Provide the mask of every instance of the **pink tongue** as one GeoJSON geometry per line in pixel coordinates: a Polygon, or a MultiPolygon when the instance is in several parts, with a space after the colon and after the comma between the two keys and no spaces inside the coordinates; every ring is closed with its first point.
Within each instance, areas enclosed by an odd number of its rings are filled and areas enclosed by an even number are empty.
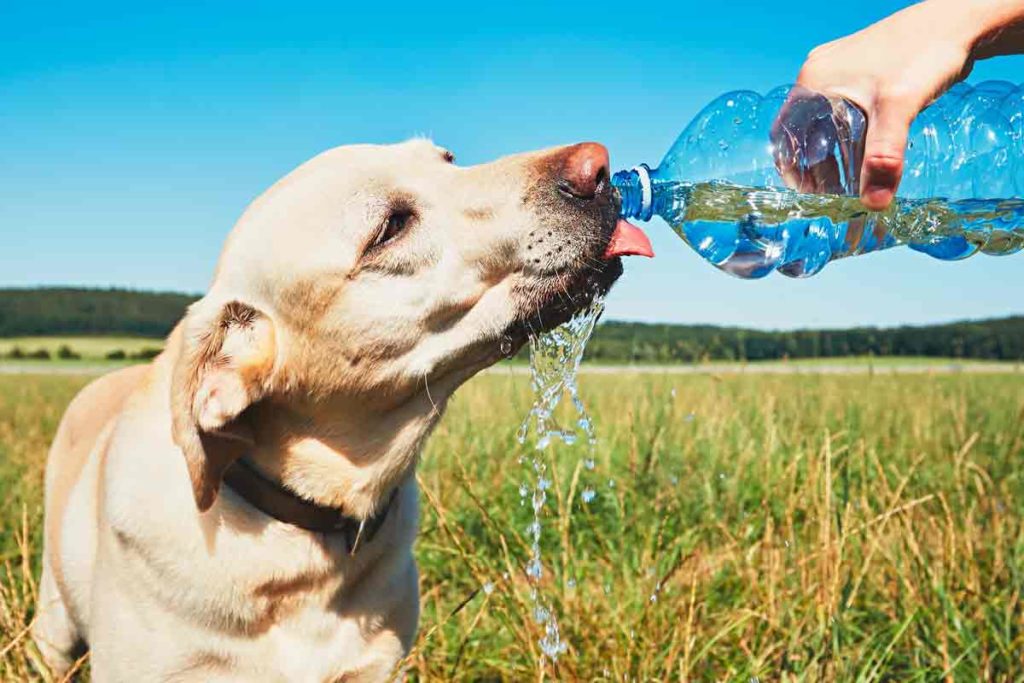
{"type": "Polygon", "coordinates": [[[622,219],[619,219],[614,230],[604,256],[606,260],[619,256],[636,255],[650,257],[654,256],[653,249],[648,237],[641,229],[622,219]]]}

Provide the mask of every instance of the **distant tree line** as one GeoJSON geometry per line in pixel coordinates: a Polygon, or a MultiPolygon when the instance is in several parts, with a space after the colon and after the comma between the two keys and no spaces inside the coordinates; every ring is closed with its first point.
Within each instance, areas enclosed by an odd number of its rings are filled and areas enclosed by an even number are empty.
{"type": "MultiPolygon", "coordinates": [[[[766,331],[702,325],[647,324],[614,321],[602,322],[587,350],[587,358],[606,362],[689,363],[710,360],[747,361],[875,355],[880,356],[925,356],[1018,361],[1024,359],[1024,315],[1007,318],[926,326],[829,330],[766,331]]],[[[117,289],[38,288],[34,289],[0,289],[0,337],[75,335],[126,335],[161,338],[166,336],[197,296],[165,292],[145,292],[117,289]]]]}
{"type": "Polygon", "coordinates": [[[587,357],[594,360],[666,363],[712,360],[748,361],[855,356],[924,356],[1017,361],[1024,359],[1024,315],[1008,318],[937,325],[887,328],[859,328],[830,330],[763,331],[729,327],[650,324],[611,321],[601,324],[587,348],[587,357]]]}
{"type": "Polygon", "coordinates": [[[0,337],[62,335],[123,335],[149,337],[165,337],[181,317],[186,307],[198,297],[184,294],[164,292],[142,292],[117,289],[42,288],[0,289],[0,337]]]}

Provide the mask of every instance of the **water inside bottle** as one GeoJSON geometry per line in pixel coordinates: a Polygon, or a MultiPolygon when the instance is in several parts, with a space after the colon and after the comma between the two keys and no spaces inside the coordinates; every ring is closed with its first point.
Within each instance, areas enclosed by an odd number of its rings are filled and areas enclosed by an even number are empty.
{"type": "MultiPolygon", "coordinates": [[[[604,309],[603,297],[597,296],[591,305],[563,325],[547,333],[530,339],[531,376],[535,402],[517,434],[520,445],[532,441],[531,453],[519,460],[528,470],[529,481],[520,486],[520,497],[531,505],[533,516],[526,530],[531,543],[530,556],[526,566],[526,574],[530,581],[534,620],[544,628],[544,634],[538,643],[543,657],[555,660],[568,648],[560,635],[557,616],[551,604],[540,592],[540,583],[544,570],[541,546],[545,510],[552,481],[544,453],[558,441],[568,445],[578,444],[583,436],[585,449],[582,462],[588,471],[594,469],[593,451],[596,444],[596,437],[592,422],[579,395],[577,377],[585,348],[604,309]],[[561,426],[555,418],[555,411],[566,395],[570,398],[575,418],[573,426],[561,426]]],[[[596,496],[588,486],[581,495],[586,504],[596,496]]]]}
{"type": "Polygon", "coordinates": [[[760,278],[775,270],[793,277],[809,277],[833,260],[903,244],[942,260],[957,260],[979,253],[1006,255],[1024,249],[1024,199],[980,200],[898,199],[882,213],[869,213],[855,196],[807,194],[776,187],[751,187],[720,181],[692,183],[672,183],[657,189],[661,205],[654,208],[700,256],[726,272],[744,278],[760,278]]]}

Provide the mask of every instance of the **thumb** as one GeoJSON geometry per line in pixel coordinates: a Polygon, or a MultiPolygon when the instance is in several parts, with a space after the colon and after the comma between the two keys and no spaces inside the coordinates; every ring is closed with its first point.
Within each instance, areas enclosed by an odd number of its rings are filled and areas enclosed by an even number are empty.
{"type": "Polygon", "coordinates": [[[892,201],[901,180],[910,125],[917,111],[908,111],[901,107],[891,105],[878,108],[869,119],[860,180],[861,201],[869,210],[878,211],[886,209],[892,201]]]}

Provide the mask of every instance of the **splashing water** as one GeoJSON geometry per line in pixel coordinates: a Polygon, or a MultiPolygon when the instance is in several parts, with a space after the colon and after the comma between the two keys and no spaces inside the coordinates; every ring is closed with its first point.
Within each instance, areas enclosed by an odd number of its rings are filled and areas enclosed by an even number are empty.
{"type": "MultiPolygon", "coordinates": [[[[603,297],[596,297],[591,305],[558,328],[541,336],[530,338],[531,373],[535,402],[517,434],[519,444],[525,444],[532,433],[534,438],[533,454],[522,461],[533,469],[532,494],[525,483],[519,491],[524,500],[528,495],[534,517],[526,530],[531,543],[530,558],[526,566],[526,573],[531,583],[531,598],[534,604],[533,615],[536,622],[544,626],[544,635],[539,642],[542,656],[555,660],[566,651],[567,645],[561,638],[557,618],[550,604],[539,592],[539,584],[544,572],[540,542],[543,531],[543,512],[552,482],[547,473],[547,466],[541,454],[557,440],[569,446],[577,443],[580,433],[585,437],[588,450],[585,462],[588,471],[594,467],[593,454],[596,438],[592,423],[578,394],[577,375],[585,348],[604,309],[603,297]],[[568,429],[559,426],[554,417],[555,410],[567,392],[576,411],[575,426],[568,429]]],[[[591,488],[583,492],[584,502],[588,503],[595,497],[591,488]]]]}
{"type": "MultiPolygon", "coordinates": [[[[532,427],[537,439],[535,445],[536,450],[545,450],[555,438],[569,445],[576,443],[578,435],[577,429],[561,429],[554,420],[553,415],[564,394],[568,393],[577,412],[576,426],[586,437],[589,445],[595,445],[596,439],[591,421],[579,396],[576,378],[586,344],[589,340],[604,309],[603,297],[595,297],[592,304],[563,325],[539,337],[535,336],[530,339],[531,372],[535,403],[519,430],[518,437],[520,443],[525,443],[532,427]]],[[[588,469],[592,468],[592,459],[588,458],[588,469]]]]}

